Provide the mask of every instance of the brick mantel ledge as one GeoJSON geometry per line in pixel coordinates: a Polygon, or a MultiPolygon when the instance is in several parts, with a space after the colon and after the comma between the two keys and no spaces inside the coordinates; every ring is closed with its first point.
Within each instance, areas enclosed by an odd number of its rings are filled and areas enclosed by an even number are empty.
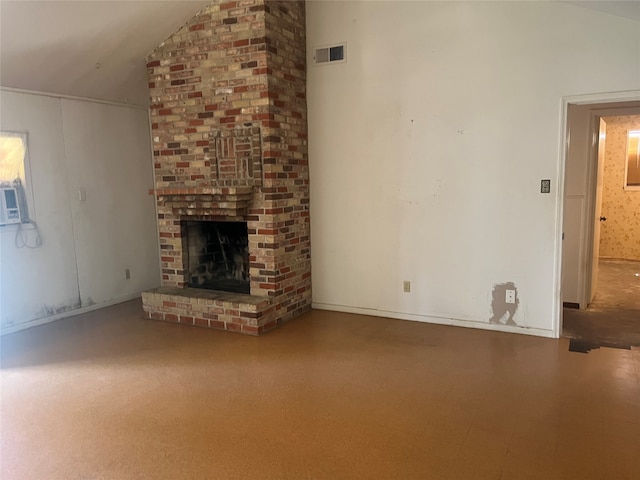
{"type": "Polygon", "coordinates": [[[206,215],[234,217],[241,217],[246,215],[249,205],[253,197],[254,188],[250,186],[242,187],[209,187],[187,188],[161,188],[156,190],[159,206],[167,206],[171,208],[174,214],[179,216],[206,215]]]}
{"type": "Polygon", "coordinates": [[[155,189],[158,196],[179,195],[213,195],[236,196],[251,195],[254,191],[254,186],[235,186],[231,187],[227,186],[207,186],[205,187],[185,187],[181,188],[177,187],[168,187],[155,189]]]}

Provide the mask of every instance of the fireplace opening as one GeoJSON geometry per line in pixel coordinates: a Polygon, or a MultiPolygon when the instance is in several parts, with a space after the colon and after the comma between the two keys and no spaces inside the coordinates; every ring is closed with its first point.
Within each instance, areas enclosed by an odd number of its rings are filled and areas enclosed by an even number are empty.
{"type": "Polygon", "coordinates": [[[186,253],[185,265],[187,269],[187,285],[191,287],[239,293],[250,293],[248,236],[247,223],[243,222],[183,221],[182,225],[185,241],[185,247],[183,251],[186,253]]]}

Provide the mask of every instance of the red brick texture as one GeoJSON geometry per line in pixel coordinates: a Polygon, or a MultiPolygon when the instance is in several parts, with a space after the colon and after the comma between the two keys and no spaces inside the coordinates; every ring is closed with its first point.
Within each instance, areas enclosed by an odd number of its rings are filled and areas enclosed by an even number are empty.
{"type": "MultiPolygon", "coordinates": [[[[162,264],[162,286],[183,288],[186,284],[180,221],[187,219],[248,221],[251,296],[268,298],[270,312],[248,325],[240,312],[236,323],[231,315],[224,323],[226,330],[243,331],[242,325],[256,327],[255,335],[267,323],[272,327],[309,309],[311,300],[309,213],[309,189],[306,110],[305,9],[303,1],[238,0],[233,2],[213,2],[152,52],[147,59],[150,92],[155,176],[162,264]]],[[[144,303],[148,317],[220,329],[220,324],[190,314],[187,308],[165,307],[157,301],[152,307],[144,303]]]]}

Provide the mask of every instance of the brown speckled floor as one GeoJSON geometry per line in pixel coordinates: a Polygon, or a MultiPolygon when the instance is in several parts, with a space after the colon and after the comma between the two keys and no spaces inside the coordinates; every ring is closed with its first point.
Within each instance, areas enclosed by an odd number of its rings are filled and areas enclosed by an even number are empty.
{"type": "Polygon", "coordinates": [[[586,355],[567,351],[568,339],[556,340],[319,311],[312,312],[261,338],[142,320],[140,301],[131,302],[2,337],[0,477],[4,480],[147,479],[557,479],[637,479],[640,466],[640,350],[598,349],[586,355]]]}
{"type": "Polygon", "coordinates": [[[623,346],[640,346],[640,262],[627,260],[600,259],[599,264],[598,287],[594,301],[587,310],[564,309],[563,336],[584,340],[595,343],[605,343],[623,346]]]}

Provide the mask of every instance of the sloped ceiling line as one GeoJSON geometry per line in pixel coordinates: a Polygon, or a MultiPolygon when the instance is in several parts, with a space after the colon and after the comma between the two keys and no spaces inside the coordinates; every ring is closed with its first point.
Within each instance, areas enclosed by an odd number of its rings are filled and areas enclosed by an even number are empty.
{"type": "MultiPolygon", "coordinates": [[[[0,0],[0,86],[140,105],[149,104],[145,57],[210,2],[206,0],[121,0],[47,1],[0,0]]],[[[565,3],[624,17],[640,22],[640,1],[566,1],[565,3]]]]}

